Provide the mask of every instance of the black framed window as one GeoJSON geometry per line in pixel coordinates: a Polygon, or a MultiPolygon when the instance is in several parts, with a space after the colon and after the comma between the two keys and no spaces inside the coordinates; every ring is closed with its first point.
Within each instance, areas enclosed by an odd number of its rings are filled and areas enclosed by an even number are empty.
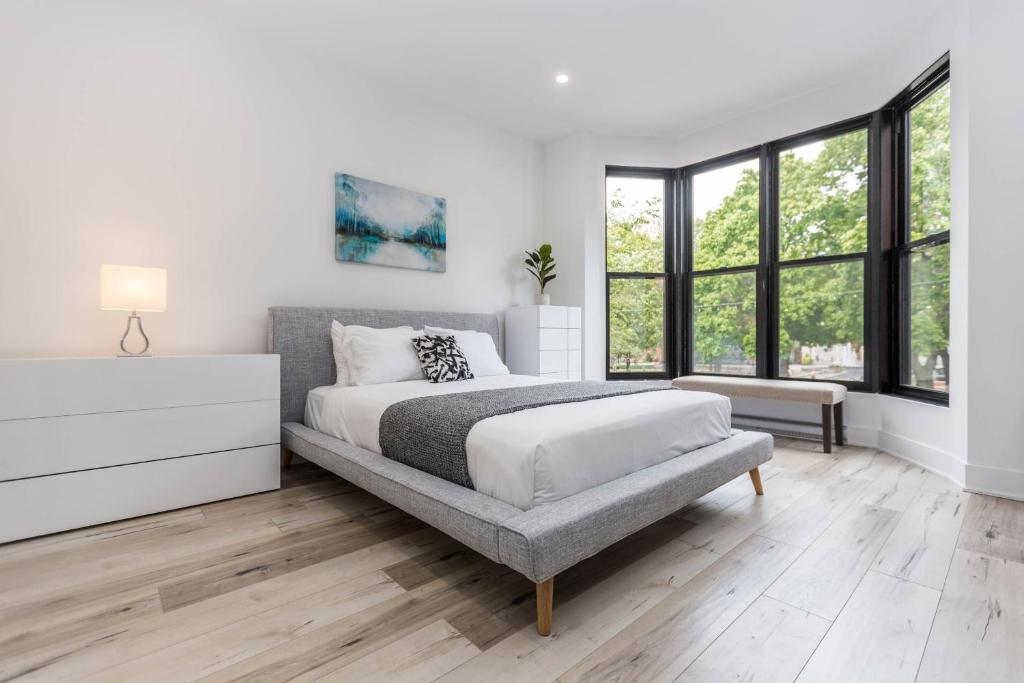
{"type": "Polygon", "coordinates": [[[884,391],[945,404],[948,374],[950,216],[949,189],[949,67],[946,55],[891,102],[876,112],[679,169],[607,168],[607,217],[608,377],[660,377],[694,373],[840,382],[855,390],[884,391]]]}
{"type": "Polygon", "coordinates": [[[865,363],[873,359],[867,344],[865,319],[867,251],[869,228],[869,132],[867,119],[859,119],[823,133],[819,132],[777,144],[773,162],[777,164],[776,224],[778,263],[776,284],[777,324],[774,340],[778,358],[777,375],[782,378],[842,381],[854,386],[865,384],[865,363]]]}
{"type": "Polygon", "coordinates": [[[895,228],[897,359],[894,365],[898,374],[897,393],[940,402],[948,401],[950,296],[949,289],[951,216],[950,207],[950,90],[948,61],[943,60],[921,76],[893,105],[896,128],[896,158],[897,216],[895,228]]]}
{"type": "Polygon", "coordinates": [[[609,377],[668,377],[673,369],[669,357],[670,341],[668,312],[670,299],[669,254],[673,240],[668,229],[673,223],[671,173],[660,170],[624,169],[618,172],[609,171],[606,180],[606,234],[607,372],[609,377]]]}
{"type": "Polygon", "coordinates": [[[752,376],[757,374],[758,322],[758,278],[761,261],[761,178],[759,153],[753,150],[685,169],[682,176],[683,194],[687,198],[684,231],[692,248],[687,277],[690,316],[689,335],[690,340],[689,367],[690,373],[752,376]]]}

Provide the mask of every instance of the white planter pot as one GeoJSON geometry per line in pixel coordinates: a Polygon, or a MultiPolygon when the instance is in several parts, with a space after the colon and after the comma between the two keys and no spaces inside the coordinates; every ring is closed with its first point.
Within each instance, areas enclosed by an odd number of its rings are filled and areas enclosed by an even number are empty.
{"type": "Polygon", "coordinates": [[[537,305],[550,305],[551,298],[549,294],[537,294],[535,301],[537,305]]]}

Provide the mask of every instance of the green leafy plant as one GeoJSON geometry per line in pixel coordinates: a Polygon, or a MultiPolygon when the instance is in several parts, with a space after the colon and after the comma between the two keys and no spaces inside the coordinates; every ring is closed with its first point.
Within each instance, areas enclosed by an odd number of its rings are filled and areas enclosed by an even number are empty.
{"type": "Polygon", "coordinates": [[[526,251],[527,258],[524,261],[529,272],[538,281],[540,288],[540,293],[543,294],[546,284],[557,277],[553,272],[556,264],[552,254],[552,248],[550,244],[542,244],[539,248],[534,251],[526,251]]]}

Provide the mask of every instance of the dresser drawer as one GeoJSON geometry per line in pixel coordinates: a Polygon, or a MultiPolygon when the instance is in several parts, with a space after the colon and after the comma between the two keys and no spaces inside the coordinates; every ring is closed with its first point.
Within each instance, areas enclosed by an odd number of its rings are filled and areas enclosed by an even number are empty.
{"type": "Polygon", "coordinates": [[[558,372],[567,372],[567,351],[539,351],[539,374],[544,374],[558,372]]]}
{"type": "Polygon", "coordinates": [[[538,327],[561,328],[566,328],[568,325],[568,311],[567,307],[561,306],[537,306],[538,316],[538,327]]]}
{"type": "Polygon", "coordinates": [[[567,312],[567,327],[575,329],[581,329],[582,325],[582,321],[581,308],[577,307],[568,307],[567,312]]]}
{"type": "Polygon", "coordinates": [[[564,350],[568,348],[568,329],[538,328],[538,340],[539,350],[564,350]]]}
{"type": "Polygon", "coordinates": [[[72,528],[87,526],[279,488],[280,482],[280,447],[275,445],[164,460],[43,477],[0,482],[0,543],[72,528]]]}
{"type": "Polygon", "coordinates": [[[249,402],[65,416],[0,422],[0,481],[82,470],[278,443],[280,439],[279,418],[279,400],[249,402]]]}
{"type": "Polygon", "coordinates": [[[568,373],[564,372],[550,372],[548,373],[542,373],[538,376],[545,378],[563,380],[570,379],[568,373]]]}
{"type": "Polygon", "coordinates": [[[581,329],[567,329],[567,348],[571,350],[582,348],[581,329]]]}
{"type": "Polygon", "coordinates": [[[576,372],[577,373],[581,372],[582,364],[582,350],[570,350],[568,353],[568,364],[567,368],[570,373],[576,372]]]}
{"type": "Polygon", "coordinates": [[[0,360],[0,420],[7,420],[174,407],[256,400],[278,400],[280,393],[279,357],[275,355],[240,355],[231,356],[156,357],[152,358],[95,358],[0,360]]]}

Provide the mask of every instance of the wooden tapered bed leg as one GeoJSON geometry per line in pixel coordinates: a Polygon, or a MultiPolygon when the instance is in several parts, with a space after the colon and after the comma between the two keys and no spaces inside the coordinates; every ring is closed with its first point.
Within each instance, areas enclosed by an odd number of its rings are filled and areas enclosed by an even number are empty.
{"type": "Polygon", "coordinates": [[[752,482],[756,495],[763,495],[763,487],[759,471],[760,470],[756,467],[751,470],[748,473],[752,482]]]}
{"type": "Polygon", "coordinates": [[[553,585],[554,579],[552,578],[536,584],[537,620],[537,630],[540,636],[545,636],[550,635],[552,623],[553,601],[553,585]]]}
{"type": "Polygon", "coordinates": [[[292,463],[293,456],[293,452],[287,449],[282,447],[281,450],[281,459],[282,467],[285,468],[289,467],[292,463]]]}

